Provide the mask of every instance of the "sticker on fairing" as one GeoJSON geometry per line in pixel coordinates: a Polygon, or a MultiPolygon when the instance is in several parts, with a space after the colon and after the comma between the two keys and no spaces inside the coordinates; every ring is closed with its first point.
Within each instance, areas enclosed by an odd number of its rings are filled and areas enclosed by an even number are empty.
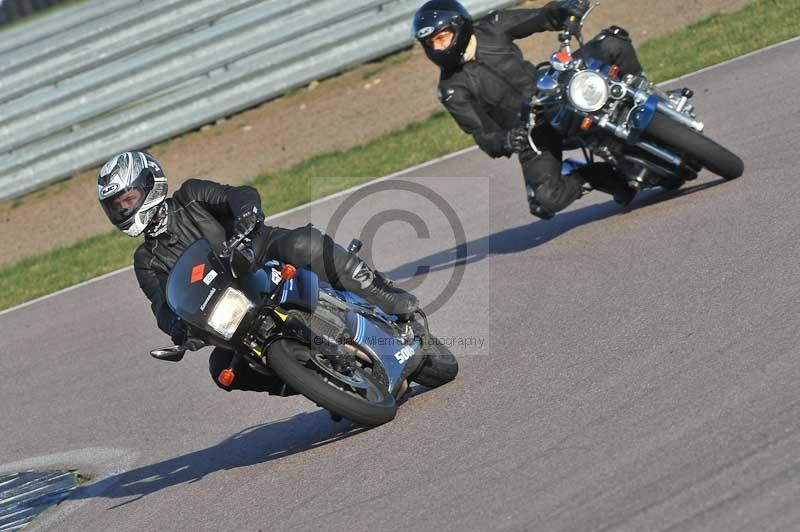
{"type": "Polygon", "coordinates": [[[208,272],[208,274],[204,277],[203,281],[206,285],[210,286],[211,284],[218,275],[217,271],[212,270],[208,272]]]}
{"type": "Polygon", "coordinates": [[[277,285],[281,282],[282,278],[281,273],[280,271],[273,268],[271,271],[271,278],[273,283],[277,285]]]}
{"type": "Polygon", "coordinates": [[[191,269],[190,285],[200,281],[204,278],[205,272],[205,264],[199,264],[195,266],[191,269]]]}

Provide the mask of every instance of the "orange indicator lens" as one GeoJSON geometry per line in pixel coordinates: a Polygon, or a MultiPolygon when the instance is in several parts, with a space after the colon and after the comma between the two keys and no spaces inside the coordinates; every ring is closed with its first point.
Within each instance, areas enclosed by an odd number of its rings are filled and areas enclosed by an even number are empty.
{"type": "Polygon", "coordinates": [[[235,373],[230,369],[225,369],[220,372],[217,380],[222,386],[229,387],[233,382],[235,378],[235,373]]]}

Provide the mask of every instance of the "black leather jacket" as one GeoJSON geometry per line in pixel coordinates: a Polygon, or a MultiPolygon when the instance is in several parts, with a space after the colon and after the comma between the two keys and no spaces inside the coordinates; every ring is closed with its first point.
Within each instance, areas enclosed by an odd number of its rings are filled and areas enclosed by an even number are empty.
{"type": "Polygon", "coordinates": [[[253,188],[246,186],[235,187],[202,180],[193,179],[187,181],[167,201],[168,214],[167,231],[155,237],[147,236],[134,253],[134,269],[139,285],[151,302],[151,308],[162,331],[169,333],[175,315],[166,303],[166,285],[168,274],[182,253],[197,240],[205,238],[216,248],[221,246],[229,235],[233,235],[233,226],[235,217],[245,205],[252,205],[261,210],[260,194],[253,188]]]}
{"type": "Polygon", "coordinates": [[[476,23],[475,34],[477,41],[476,59],[463,65],[461,69],[454,71],[442,71],[439,83],[439,99],[464,131],[472,135],[481,149],[492,157],[508,156],[505,146],[505,132],[521,124],[520,113],[523,103],[532,97],[536,80],[535,67],[524,59],[521,50],[512,42],[538,32],[556,30],[562,27],[567,15],[560,2],[552,2],[541,8],[509,10],[491,13],[476,23]]]}

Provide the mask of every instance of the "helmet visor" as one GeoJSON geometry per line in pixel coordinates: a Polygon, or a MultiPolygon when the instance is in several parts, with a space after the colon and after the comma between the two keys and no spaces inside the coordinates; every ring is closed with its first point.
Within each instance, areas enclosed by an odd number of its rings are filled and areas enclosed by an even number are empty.
{"type": "Polygon", "coordinates": [[[446,28],[436,33],[425,39],[424,43],[427,47],[436,52],[443,52],[449,49],[455,43],[455,34],[450,28],[446,28]]]}
{"type": "Polygon", "coordinates": [[[144,189],[139,187],[135,188],[129,188],[113,196],[102,201],[103,207],[107,215],[113,224],[118,225],[133,217],[143,204],[146,196],[144,189]]]}
{"type": "Polygon", "coordinates": [[[152,174],[148,171],[144,171],[136,180],[127,187],[106,198],[101,200],[101,204],[110,221],[115,225],[119,226],[134,217],[144,204],[149,194],[153,187],[154,181],[152,174]]]}

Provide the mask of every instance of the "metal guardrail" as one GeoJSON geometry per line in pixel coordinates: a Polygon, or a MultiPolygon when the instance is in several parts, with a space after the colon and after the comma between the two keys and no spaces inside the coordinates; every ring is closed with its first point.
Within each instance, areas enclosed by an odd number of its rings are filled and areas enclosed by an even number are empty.
{"type": "MultiPolygon", "coordinates": [[[[3,31],[0,38],[0,199],[15,197],[98,164],[120,151],[145,147],[248,108],[300,86],[405,47],[411,43],[410,19],[422,0],[115,0],[93,0],[74,9],[82,10],[85,21],[66,10],[62,20],[45,20],[40,41],[10,48],[3,31]]],[[[475,0],[463,2],[477,15],[513,4],[515,0],[475,0]]]]}
{"type": "Polygon", "coordinates": [[[49,14],[44,14],[38,19],[30,23],[20,24],[12,28],[4,29],[0,35],[0,54],[4,55],[8,52],[39,41],[58,33],[81,24],[90,24],[99,17],[145,1],[143,0],[108,0],[104,1],[96,1],[84,3],[49,14]]]}

